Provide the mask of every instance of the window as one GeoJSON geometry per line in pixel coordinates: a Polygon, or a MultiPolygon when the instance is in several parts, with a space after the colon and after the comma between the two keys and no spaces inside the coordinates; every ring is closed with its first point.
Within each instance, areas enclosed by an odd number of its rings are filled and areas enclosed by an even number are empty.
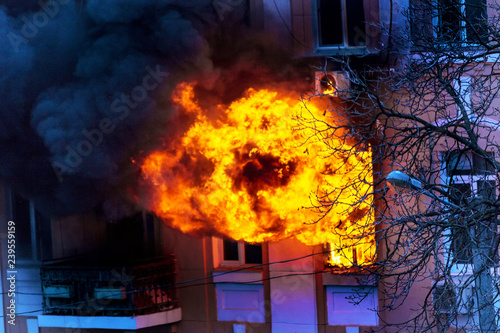
{"type": "Polygon", "coordinates": [[[487,19],[486,0],[414,0],[411,4],[411,27],[412,39],[415,45],[420,45],[425,47],[425,38],[435,37],[439,43],[448,43],[477,44],[481,38],[487,31],[487,19]],[[428,27],[433,27],[434,32],[428,27]]]}
{"type": "Polygon", "coordinates": [[[363,0],[317,0],[313,2],[313,10],[317,13],[314,17],[316,21],[315,27],[316,43],[319,48],[337,47],[364,47],[366,43],[365,23],[365,19],[363,7],[363,0]]]}
{"type": "Polygon", "coordinates": [[[439,282],[432,292],[432,296],[435,312],[442,314],[456,315],[458,314],[463,315],[470,314],[478,310],[474,303],[475,288],[470,285],[461,285],[454,281],[448,281],[443,283],[439,282]]]}
{"type": "MultiPolygon", "coordinates": [[[[478,195],[494,200],[497,196],[496,189],[497,185],[494,166],[489,160],[493,157],[493,153],[488,153],[488,158],[464,151],[452,151],[443,155],[445,177],[444,181],[448,188],[448,196],[451,201],[458,205],[463,204],[473,196],[478,195]]],[[[456,263],[463,264],[468,264],[472,263],[472,250],[470,246],[472,242],[472,230],[465,223],[466,221],[460,216],[454,216],[457,227],[450,231],[451,236],[450,249],[456,263]]],[[[493,234],[491,239],[493,240],[493,234]]]]}
{"type": "Polygon", "coordinates": [[[158,223],[152,214],[142,211],[116,221],[112,220],[108,220],[107,227],[107,247],[102,259],[106,258],[111,261],[115,261],[122,258],[126,258],[131,262],[142,259],[156,257],[156,253],[158,240],[155,236],[155,225],[158,223]]]}
{"type": "MultiPolygon", "coordinates": [[[[238,271],[228,274],[214,271],[214,275],[213,280],[216,286],[217,310],[217,320],[222,321],[255,322],[264,323],[266,314],[264,310],[264,287],[262,283],[262,270],[250,270],[238,271]]],[[[264,263],[263,262],[262,244],[253,244],[212,237],[214,267],[218,268],[242,266],[246,265],[250,266],[264,263]]]]}
{"type": "Polygon", "coordinates": [[[485,33],[486,29],[486,0],[438,0],[438,12],[437,37],[444,42],[457,42],[462,41],[476,43],[480,40],[479,36],[485,33]]]}
{"type": "Polygon", "coordinates": [[[214,243],[214,248],[217,247],[216,255],[218,256],[219,266],[228,266],[249,265],[262,264],[262,245],[258,244],[251,244],[243,242],[238,242],[230,240],[224,239],[217,239],[214,243]]]}
{"type": "Polygon", "coordinates": [[[242,241],[238,242],[226,239],[217,238],[213,237],[212,240],[214,267],[230,267],[246,265],[256,265],[264,263],[263,262],[262,244],[250,244],[242,241]]]}

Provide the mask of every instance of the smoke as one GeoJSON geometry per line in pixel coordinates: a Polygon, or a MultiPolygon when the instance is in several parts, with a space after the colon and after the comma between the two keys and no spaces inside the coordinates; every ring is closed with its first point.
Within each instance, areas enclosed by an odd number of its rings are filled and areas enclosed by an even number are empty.
{"type": "Polygon", "coordinates": [[[5,182],[24,194],[31,197],[48,212],[60,214],[77,212],[93,208],[107,200],[115,201],[117,195],[126,197],[137,175],[131,159],[137,152],[148,149],[151,139],[144,135],[144,129],[152,123],[166,125],[173,112],[165,102],[159,110],[157,98],[161,95],[167,96],[169,90],[181,76],[212,70],[209,44],[200,33],[201,21],[195,17],[202,12],[204,21],[213,21],[217,14],[203,11],[210,6],[210,2],[183,3],[174,1],[90,0],[85,3],[65,0],[53,0],[36,3],[23,2],[0,8],[0,135],[0,175],[5,182]]]}
{"type": "Polygon", "coordinates": [[[237,79],[238,73],[253,73],[252,80],[259,75],[256,63],[265,63],[265,59],[274,59],[267,66],[283,69],[285,54],[275,52],[276,48],[242,37],[246,32],[230,40],[226,37],[234,22],[241,23],[246,17],[246,2],[241,1],[233,13],[226,8],[222,17],[212,0],[90,0],[84,1],[62,0],[6,1],[0,9],[0,157],[0,179],[17,191],[33,199],[39,208],[51,214],[65,214],[81,212],[98,207],[113,215],[113,206],[123,211],[123,203],[134,197],[139,170],[132,160],[148,152],[177,130],[178,112],[168,103],[171,91],[179,81],[204,76],[207,95],[214,91],[231,98],[246,89],[245,83],[237,79]],[[256,51],[255,44],[262,45],[256,51]]]}

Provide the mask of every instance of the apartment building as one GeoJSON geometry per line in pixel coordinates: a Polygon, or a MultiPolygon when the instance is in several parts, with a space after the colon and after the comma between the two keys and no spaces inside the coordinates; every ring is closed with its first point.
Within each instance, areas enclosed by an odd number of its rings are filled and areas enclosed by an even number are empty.
{"type": "MultiPolygon", "coordinates": [[[[19,195],[5,183],[0,191],[1,252],[2,328],[5,332],[49,333],[84,332],[290,332],[347,333],[364,332],[412,317],[411,307],[420,301],[422,294],[417,290],[410,293],[404,306],[391,313],[376,311],[385,305],[378,283],[360,286],[360,280],[366,280],[368,275],[359,270],[342,274],[329,262],[331,254],[327,244],[309,246],[292,237],[274,242],[254,243],[236,242],[219,235],[189,235],[174,229],[146,210],[141,210],[125,218],[111,219],[97,209],[85,213],[63,216],[45,216],[29,198],[19,195]],[[15,264],[9,256],[9,221],[15,221],[15,264]],[[360,294],[364,296],[360,302],[353,302],[360,294]],[[15,303],[15,314],[9,310],[15,303]]],[[[408,9],[408,1],[362,0],[289,0],[232,1],[216,0],[208,6],[223,25],[230,20],[240,21],[250,29],[268,35],[284,48],[291,50],[297,62],[321,66],[327,56],[351,60],[353,71],[366,65],[381,66],[388,63],[394,64],[399,55],[411,49],[410,38],[406,49],[390,52],[386,49],[394,35],[409,25],[404,12],[408,9]]],[[[322,70],[302,66],[297,69],[313,91],[322,93],[324,78],[348,90],[351,84],[340,63],[331,60],[322,70]]],[[[485,179],[475,180],[474,164],[482,161],[471,158],[471,163],[460,163],[462,184],[476,186],[485,179]]],[[[456,240],[452,251],[459,264],[466,264],[468,255],[456,240]]],[[[463,38],[469,38],[466,31],[459,24],[457,28],[463,38]]],[[[459,2],[465,8],[473,2],[459,2]]],[[[354,252],[353,259],[360,256],[354,252]]]]}

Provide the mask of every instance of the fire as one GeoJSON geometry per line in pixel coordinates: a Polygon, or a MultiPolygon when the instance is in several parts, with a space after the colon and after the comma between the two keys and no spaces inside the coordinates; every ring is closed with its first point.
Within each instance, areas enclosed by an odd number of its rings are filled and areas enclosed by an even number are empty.
{"type": "Polygon", "coordinates": [[[373,263],[375,257],[374,238],[370,236],[373,217],[371,206],[371,151],[355,151],[329,130],[329,118],[313,103],[304,104],[288,93],[263,89],[259,90],[248,89],[244,97],[227,106],[219,105],[216,120],[198,103],[194,93],[195,84],[182,83],[173,92],[172,101],[196,119],[182,137],[163,150],[152,153],[142,163],[142,172],[150,194],[149,204],[151,209],[168,224],[186,233],[209,233],[254,243],[273,241],[294,237],[308,245],[329,244],[331,251],[330,263],[337,266],[363,265],[373,263]],[[341,148],[346,152],[332,154],[327,145],[341,148]],[[324,131],[325,138],[319,138],[310,126],[324,131]],[[335,205],[323,207],[322,202],[333,200],[335,205]]]}

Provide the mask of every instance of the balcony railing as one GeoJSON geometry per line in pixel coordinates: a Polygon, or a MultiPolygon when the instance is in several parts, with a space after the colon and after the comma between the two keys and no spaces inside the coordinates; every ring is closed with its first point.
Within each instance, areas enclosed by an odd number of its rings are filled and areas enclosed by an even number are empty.
{"type": "Polygon", "coordinates": [[[170,310],[179,307],[175,289],[175,259],[169,259],[145,264],[119,267],[84,267],[80,265],[68,265],[60,266],[44,265],[41,269],[41,276],[44,301],[44,314],[51,315],[96,316],[136,316],[170,310]]]}

